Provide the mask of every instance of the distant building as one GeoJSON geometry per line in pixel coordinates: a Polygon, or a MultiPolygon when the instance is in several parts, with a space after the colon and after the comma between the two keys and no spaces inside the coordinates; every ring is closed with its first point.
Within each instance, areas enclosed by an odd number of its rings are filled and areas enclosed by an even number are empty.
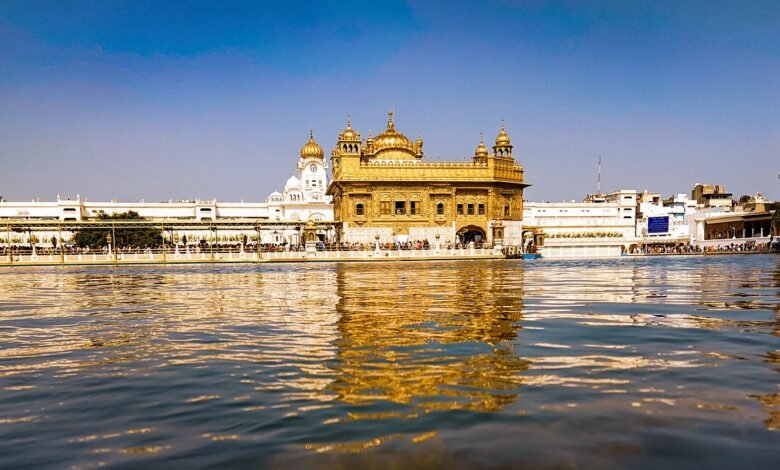
{"type": "Polygon", "coordinates": [[[761,212],[773,209],[774,207],[774,202],[767,199],[763,194],[759,192],[754,195],[740,198],[737,204],[739,208],[746,212],[761,212]]]}
{"type": "Polygon", "coordinates": [[[740,244],[749,241],[760,243],[767,243],[772,235],[771,223],[773,211],[761,211],[759,212],[736,212],[716,214],[707,214],[696,218],[698,232],[702,234],[701,240],[697,244],[705,246],[723,246],[731,243],[740,244]]]}
{"type": "Polygon", "coordinates": [[[725,185],[717,185],[696,183],[691,194],[691,198],[696,201],[697,205],[700,207],[730,207],[733,205],[732,194],[726,192],[725,185]]]}
{"type": "Polygon", "coordinates": [[[681,244],[691,244],[691,227],[697,204],[685,194],[676,194],[662,201],[659,193],[650,193],[645,190],[641,194],[638,210],[636,235],[642,239],[642,243],[646,245],[658,245],[673,246],[681,244]]]}
{"type": "MultiPolygon", "coordinates": [[[[640,208],[644,204],[661,205],[662,197],[660,193],[652,193],[647,190],[643,190],[643,191],[637,194],[637,203],[640,208]]],[[[641,215],[641,208],[637,215],[639,218],[641,215]]]]}

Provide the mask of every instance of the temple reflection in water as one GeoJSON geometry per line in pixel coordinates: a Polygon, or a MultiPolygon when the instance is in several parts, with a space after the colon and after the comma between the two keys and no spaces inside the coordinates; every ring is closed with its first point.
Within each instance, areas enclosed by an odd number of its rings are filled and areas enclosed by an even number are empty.
{"type": "Polygon", "coordinates": [[[346,265],[337,266],[339,333],[337,360],[333,362],[338,377],[330,387],[344,401],[354,404],[366,404],[384,400],[412,405],[421,411],[440,409],[464,409],[494,411],[516,399],[516,390],[529,363],[516,355],[515,346],[522,317],[522,275],[521,270],[508,279],[504,272],[495,270],[489,263],[480,263],[467,270],[438,266],[434,270],[424,264],[387,266],[377,264],[359,272],[346,265]],[[366,296],[366,278],[381,281],[386,288],[366,296]]]}

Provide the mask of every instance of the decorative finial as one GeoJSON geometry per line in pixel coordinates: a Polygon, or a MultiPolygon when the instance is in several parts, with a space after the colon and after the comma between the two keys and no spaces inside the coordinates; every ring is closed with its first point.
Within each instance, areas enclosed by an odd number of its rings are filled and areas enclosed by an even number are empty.
{"type": "Polygon", "coordinates": [[[483,132],[480,132],[480,145],[484,145],[484,141],[483,132]]]}
{"type": "Polygon", "coordinates": [[[347,129],[350,129],[351,127],[351,118],[350,113],[347,113],[347,129]]]}
{"type": "Polygon", "coordinates": [[[388,114],[389,118],[387,126],[388,126],[388,130],[394,130],[394,123],[393,119],[394,111],[392,110],[388,112],[388,114]]]}
{"type": "Polygon", "coordinates": [[[310,140],[313,140],[313,129],[310,129],[310,140]]]}
{"type": "Polygon", "coordinates": [[[501,130],[504,131],[505,131],[504,119],[502,117],[501,122],[501,130]]]}

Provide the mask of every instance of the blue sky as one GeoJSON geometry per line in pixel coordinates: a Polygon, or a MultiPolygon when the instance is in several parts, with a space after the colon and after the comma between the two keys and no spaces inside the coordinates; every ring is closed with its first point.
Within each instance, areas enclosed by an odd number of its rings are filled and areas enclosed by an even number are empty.
{"type": "Polygon", "coordinates": [[[422,131],[427,159],[469,159],[482,131],[490,144],[504,118],[518,161],[525,166],[529,201],[579,199],[595,189],[597,155],[603,155],[603,189],[648,189],[666,194],[689,191],[695,182],[723,183],[737,195],[759,191],[780,200],[780,1],[658,1],[322,2],[15,1],[0,1],[0,193],[10,201],[80,194],[91,199],[161,200],[199,197],[258,201],[282,186],[293,169],[311,127],[327,154],[350,112],[354,128],[381,132],[389,109],[395,107],[397,127],[411,137],[422,131]]]}

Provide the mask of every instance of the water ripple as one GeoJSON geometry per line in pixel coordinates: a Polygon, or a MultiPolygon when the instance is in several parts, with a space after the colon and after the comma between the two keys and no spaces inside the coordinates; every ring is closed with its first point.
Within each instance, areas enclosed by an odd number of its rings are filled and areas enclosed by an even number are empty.
{"type": "Polygon", "coordinates": [[[754,256],[522,262],[511,261],[238,266],[16,268],[0,270],[0,467],[192,466],[197,467],[452,467],[548,466],[769,465],[776,463],[780,424],[780,256],[754,256]]]}

